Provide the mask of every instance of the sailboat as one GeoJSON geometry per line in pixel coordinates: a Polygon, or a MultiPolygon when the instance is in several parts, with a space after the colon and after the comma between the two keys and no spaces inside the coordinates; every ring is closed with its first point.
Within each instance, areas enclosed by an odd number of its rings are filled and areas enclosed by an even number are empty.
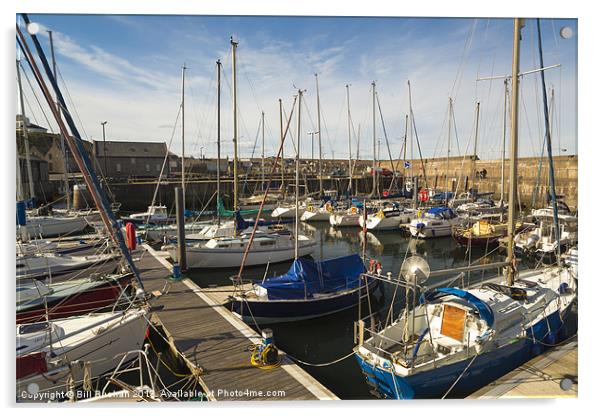
{"type": "MultiPolygon", "coordinates": [[[[360,340],[354,351],[369,384],[383,397],[398,399],[409,399],[417,397],[443,397],[466,394],[497,378],[539,354],[548,346],[556,344],[563,332],[565,319],[576,296],[576,270],[561,264],[556,266],[533,270],[515,271],[513,250],[509,249],[506,263],[430,272],[428,264],[421,257],[413,256],[406,259],[401,270],[408,299],[422,292],[418,306],[407,305],[402,315],[381,331],[373,332],[368,340],[364,341],[363,321],[360,321],[360,340]],[[424,284],[429,277],[502,266],[506,267],[506,282],[500,283],[493,279],[467,289],[455,287],[427,288],[424,284]]],[[[518,84],[520,36],[522,19],[515,18],[514,23],[514,47],[512,71],[512,107],[510,188],[508,237],[511,245],[514,240],[517,184],[518,124],[518,84]]],[[[541,54],[541,34],[538,21],[538,28],[541,54]]],[[[550,152],[549,130],[546,135],[550,152]]]]}
{"type": "Polygon", "coordinates": [[[418,213],[418,217],[411,220],[408,227],[412,236],[420,238],[433,238],[438,237],[451,236],[453,228],[462,224],[463,220],[455,213],[453,209],[446,207],[434,207],[418,213]]]}
{"type": "Polygon", "coordinates": [[[17,399],[23,401],[47,400],[43,396],[60,393],[65,394],[71,389],[70,378],[75,386],[82,384],[86,379],[91,380],[113,369],[129,351],[143,349],[143,344],[148,326],[148,308],[135,308],[124,311],[101,313],[67,318],[50,321],[16,325],[16,336],[17,399]],[[31,391],[31,385],[36,385],[36,391],[31,391]]]}
{"type": "MultiPolygon", "coordinates": [[[[330,314],[352,307],[368,295],[378,284],[378,280],[370,278],[364,279],[365,268],[362,258],[356,254],[318,262],[312,260],[300,258],[301,237],[299,233],[299,218],[295,222],[294,244],[295,248],[295,260],[287,274],[257,282],[250,291],[235,293],[231,298],[231,309],[242,319],[251,323],[261,323],[285,321],[294,321],[313,318],[330,314]]],[[[298,90],[299,106],[296,167],[296,186],[299,180],[299,158],[300,148],[302,96],[303,92],[298,90]]],[[[242,281],[239,271],[238,282],[242,281]]],[[[298,200],[298,186],[295,193],[298,200]]]]}
{"type": "Polygon", "coordinates": [[[514,241],[514,250],[518,257],[526,256],[524,257],[533,256],[538,259],[546,262],[553,263],[556,259],[557,254],[566,252],[569,248],[577,244],[578,240],[578,218],[569,214],[558,214],[557,217],[559,228],[560,238],[556,238],[556,230],[553,215],[544,211],[534,216],[538,224],[533,228],[528,228],[524,231],[516,235],[514,241]]]}
{"type": "Polygon", "coordinates": [[[16,320],[17,324],[29,323],[68,317],[90,313],[114,304],[120,296],[129,303],[128,296],[133,278],[131,273],[117,275],[103,275],[96,278],[91,276],[59,282],[44,283],[38,280],[34,280],[17,284],[16,292],[16,310],[17,316],[16,320]]]}
{"type": "Polygon", "coordinates": [[[401,206],[396,202],[389,204],[385,202],[386,205],[374,213],[367,215],[365,221],[363,215],[359,221],[359,225],[373,231],[381,231],[398,230],[402,224],[408,224],[415,217],[415,211],[401,206]]]}
{"type": "Polygon", "coordinates": [[[319,262],[301,258],[296,259],[286,274],[259,282],[255,282],[251,290],[235,293],[230,299],[230,307],[237,316],[246,322],[259,324],[266,323],[298,321],[332,314],[355,306],[367,297],[378,285],[379,281],[364,275],[366,270],[360,255],[354,254],[319,262]]]}

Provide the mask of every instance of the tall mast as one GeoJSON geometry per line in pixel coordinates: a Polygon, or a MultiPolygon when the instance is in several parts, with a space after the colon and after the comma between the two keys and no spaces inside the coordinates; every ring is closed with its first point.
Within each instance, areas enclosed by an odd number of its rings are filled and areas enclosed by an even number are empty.
{"type": "Polygon", "coordinates": [[[478,137],[479,127],[480,105],[480,102],[477,102],[476,109],[476,115],[475,138],[474,144],[473,161],[473,188],[477,189],[476,188],[477,176],[476,170],[477,152],[478,137]]]}
{"type": "MultiPolygon", "coordinates": [[[[284,147],[285,149],[284,143],[283,143],[282,144],[281,165],[281,189],[283,196],[285,192],[285,186],[284,175],[285,170],[284,147]]],[[[280,130],[280,139],[282,143],[285,140],[283,133],[283,118],[282,99],[279,99],[279,108],[280,130]]]]}
{"type": "Polygon", "coordinates": [[[374,80],[371,85],[372,85],[372,99],[373,137],[373,149],[372,180],[372,189],[371,196],[375,195],[377,184],[376,159],[376,92],[375,88],[376,84],[374,80]]]}
{"type": "Polygon", "coordinates": [[[522,23],[522,19],[514,18],[514,29],[512,71],[511,80],[512,86],[511,109],[510,148],[510,165],[509,180],[510,184],[509,195],[508,235],[507,261],[510,265],[507,269],[507,285],[511,287],[514,283],[514,279],[516,270],[512,264],[514,260],[514,246],[516,211],[517,176],[518,140],[518,120],[519,98],[519,81],[518,77],[519,73],[520,43],[522,23]]]}
{"type": "Polygon", "coordinates": [[[29,142],[29,138],[27,126],[27,120],[25,110],[24,98],[21,80],[20,68],[20,64],[18,60],[16,62],[17,74],[20,102],[20,106],[22,118],[22,130],[23,134],[28,178],[29,192],[29,198],[35,198],[34,181],[32,171],[30,152],[29,142]]]}
{"type": "Polygon", "coordinates": [[[265,175],[264,170],[265,166],[264,162],[265,154],[265,122],[264,118],[265,114],[263,110],[262,112],[262,116],[261,120],[262,124],[262,144],[261,165],[261,174],[262,190],[263,188],[263,184],[265,180],[265,175]]]}
{"type": "Polygon", "coordinates": [[[184,119],[185,111],[185,76],[185,72],[186,68],[185,63],[182,67],[182,83],[181,102],[182,124],[181,132],[182,148],[181,174],[182,200],[185,207],[185,117],[184,119]]]}
{"type": "MultiPolygon", "coordinates": [[[[545,135],[549,168],[549,195],[552,201],[553,209],[553,217],[554,221],[555,235],[557,242],[557,260],[559,267],[561,263],[560,254],[560,229],[558,217],[558,209],[557,198],[555,188],[555,181],[554,166],[551,139],[551,120],[549,114],[547,92],[545,78],[545,73],[542,69],[541,74],[541,79],[543,98],[545,129],[545,135]]],[[[536,19],[537,25],[538,43],[540,67],[544,68],[542,40],[540,22],[539,18],[536,19]]]]}
{"type": "Polygon", "coordinates": [[[233,208],[235,211],[238,207],[238,132],[237,109],[237,90],[236,67],[236,51],[238,43],[234,41],[231,36],[230,40],[232,51],[232,74],[233,96],[233,134],[234,156],[233,175],[234,173],[233,198],[233,208]]]}
{"type": "MultiPolygon", "coordinates": [[[[68,171],[68,155],[66,151],[64,137],[61,133],[60,136],[60,141],[61,151],[63,155],[64,161],[64,183],[67,209],[71,208],[71,199],[69,186],[68,171]]],[[[57,70],[56,63],[53,40],[53,34],[51,30],[48,31],[50,44],[53,72],[54,78],[57,79],[57,70]]],[[[58,114],[60,115],[61,111],[60,107],[57,99],[56,105],[58,114]]],[[[107,175],[106,171],[104,174],[107,175]]]]}
{"type": "Polygon", "coordinates": [[[352,164],[352,145],[351,140],[352,142],[351,131],[351,118],[350,107],[349,88],[349,84],[346,84],[346,89],[347,111],[348,137],[349,162],[349,176],[348,193],[350,197],[352,193],[352,173],[353,169],[352,164]]]}
{"type": "Polygon", "coordinates": [[[301,123],[302,96],[303,92],[299,88],[298,93],[299,101],[298,112],[297,135],[296,171],[295,184],[295,259],[299,258],[298,257],[298,245],[299,223],[299,176],[300,166],[299,162],[300,150],[301,123]]]}
{"type": "Polygon", "coordinates": [[[413,161],[414,156],[413,149],[413,114],[412,110],[411,91],[411,87],[410,80],[407,81],[408,89],[408,98],[410,125],[409,133],[410,135],[410,175],[413,179],[414,175],[413,166],[414,166],[413,161]]]}
{"type": "MultiPolygon", "coordinates": [[[[319,174],[319,187],[320,197],[322,197],[324,193],[323,190],[323,181],[322,176],[323,172],[322,167],[322,157],[321,134],[321,120],[320,103],[319,92],[318,75],[319,74],[315,73],[316,83],[317,110],[318,144],[319,160],[318,166],[319,174]]],[[[313,143],[313,137],[312,139],[312,145],[313,143]]]]}
{"type": "MultiPolygon", "coordinates": [[[[217,176],[217,187],[216,196],[218,202],[221,198],[221,157],[221,62],[219,59],[216,61],[217,71],[217,160],[216,164],[217,176]]],[[[220,211],[218,208],[217,213],[217,221],[218,227],[221,222],[220,211]]]]}
{"type": "Polygon", "coordinates": [[[508,79],[504,79],[504,95],[503,118],[503,131],[502,144],[501,167],[501,179],[500,202],[500,206],[503,207],[504,200],[505,196],[505,174],[506,142],[507,115],[508,86],[508,79]]]}
{"type": "Polygon", "coordinates": [[[451,97],[449,97],[449,114],[448,133],[447,152],[446,165],[445,182],[444,186],[445,198],[447,204],[447,198],[449,187],[449,178],[450,156],[450,145],[451,141],[452,121],[452,109],[453,103],[451,97]]]}

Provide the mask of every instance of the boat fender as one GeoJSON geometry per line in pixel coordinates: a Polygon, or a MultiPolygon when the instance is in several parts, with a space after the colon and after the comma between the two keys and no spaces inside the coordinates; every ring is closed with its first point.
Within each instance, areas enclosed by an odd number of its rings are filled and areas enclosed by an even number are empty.
{"type": "Polygon", "coordinates": [[[568,292],[570,288],[569,287],[568,283],[564,282],[559,286],[558,292],[561,294],[564,294],[568,292]]]}
{"type": "Polygon", "coordinates": [[[126,241],[128,249],[131,251],[135,250],[136,246],[136,232],[135,225],[130,222],[126,224],[126,241]]]}
{"type": "Polygon", "coordinates": [[[372,259],[370,259],[369,266],[369,271],[370,273],[374,273],[376,270],[376,260],[372,259]]]}

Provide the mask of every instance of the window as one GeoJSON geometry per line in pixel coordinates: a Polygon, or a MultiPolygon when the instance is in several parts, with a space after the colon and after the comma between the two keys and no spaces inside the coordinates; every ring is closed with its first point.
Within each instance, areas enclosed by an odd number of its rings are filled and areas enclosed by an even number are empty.
{"type": "Polygon", "coordinates": [[[131,159],[131,164],[134,165],[136,164],[136,160],[133,156],[131,159]]]}
{"type": "Polygon", "coordinates": [[[116,163],[115,170],[116,168],[116,172],[121,172],[121,165],[120,163],[116,163]]]}

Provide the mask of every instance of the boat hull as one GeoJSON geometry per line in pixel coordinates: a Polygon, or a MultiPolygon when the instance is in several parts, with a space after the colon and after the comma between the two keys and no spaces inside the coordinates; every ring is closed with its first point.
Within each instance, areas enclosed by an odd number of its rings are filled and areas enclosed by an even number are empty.
{"type": "MultiPolygon", "coordinates": [[[[114,369],[125,354],[129,351],[142,349],[148,324],[145,310],[127,316],[125,320],[114,322],[103,331],[100,331],[92,338],[65,348],[61,353],[62,362],[71,363],[76,361],[90,363],[89,370],[92,379],[114,369]]],[[[54,394],[57,399],[67,398],[66,394],[69,390],[68,378],[72,374],[75,386],[81,384],[84,377],[85,366],[77,364],[51,368],[41,373],[36,373],[17,379],[17,401],[40,401],[45,402],[49,400],[47,395],[54,394]],[[46,395],[36,395],[32,393],[37,391],[46,395]]],[[[17,371],[20,366],[26,357],[17,357],[17,371]]]]}
{"type": "Polygon", "coordinates": [[[74,216],[76,217],[64,218],[60,218],[44,217],[27,219],[27,223],[22,231],[27,236],[30,238],[40,236],[43,238],[70,235],[81,233],[88,225],[88,221],[86,216],[74,216]]]}
{"type": "Polygon", "coordinates": [[[132,282],[132,275],[124,275],[118,279],[112,280],[105,280],[93,286],[88,290],[71,293],[70,295],[53,297],[45,304],[41,302],[30,307],[25,307],[17,312],[16,323],[19,324],[30,323],[63,318],[94,312],[113,304],[124,290],[132,282]]]}
{"type": "Polygon", "coordinates": [[[319,210],[317,211],[305,211],[301,217],[300,218],[301,221],[312,222],[322,221],[326,222],[329,221],[330,217],[330,213],[326,211],[323,211],[319,210]]]}
{"type": "MultiPolygon", "coordinates": [[[[190,268],[229,268],[240,267],[245,251],[244,247],[240,249],[225,249],[195,248],[188,247],[187,250],[187,266],[190,268]]],[[[290,247],[276,249],[250,250],[244,265],[251,266],[270,264],[288,261],[295,258],[295,252],[293,243],[290,247]]],[[[299,242],[299,257],[311,254],[315,246],[315,242],[299,242]]],[[[176,258],[176,252],[170,253],[172,258],[176,258]]]]}
{"type": "Polygon", "coordinates": [[[472,361],[473,357],[451,364],[438,367],[432,370],[405,377],[396,374],[390,369],[381,368],[365,361],[363,357],[356,353],[356,358],[366,378],[368,384],[374,388],[374,393],[381,397],[393,399],[442,398],[455,382],[456,384],[450,392],[448,397],[464,397],[518,367],[530,359],[538,355],[544,350],[546,345],[552,345],[556,343],[563,327],[563,321],[558,310],[546,319],[541,320],[528,332],[528,336],[513,343],[508,343],[503,347],[480,354],[472,361]]]}
{"type": "Polygon", "coordinates": [[[360,222],[361,214],[331,214],[329,219],[330,223],[333,227],[350,227],[359,226],[360,222]]]}
{"type": "Polygon", "coordinates": [[[357,306],[359,298],[364,299],[379,286],[379,280],[373,279],[368,285],[353,289],[340,294],[328,297],[305,300],[274,300],[270,301],[250,300],[244,300],[240,297],[235,297],[231,302],[231,310],[240,318],[244,321],[251,324],[256,323],[260,324],[280,322],[290,322],[310,319],[333,314],[352,307],[357,306]]]}

